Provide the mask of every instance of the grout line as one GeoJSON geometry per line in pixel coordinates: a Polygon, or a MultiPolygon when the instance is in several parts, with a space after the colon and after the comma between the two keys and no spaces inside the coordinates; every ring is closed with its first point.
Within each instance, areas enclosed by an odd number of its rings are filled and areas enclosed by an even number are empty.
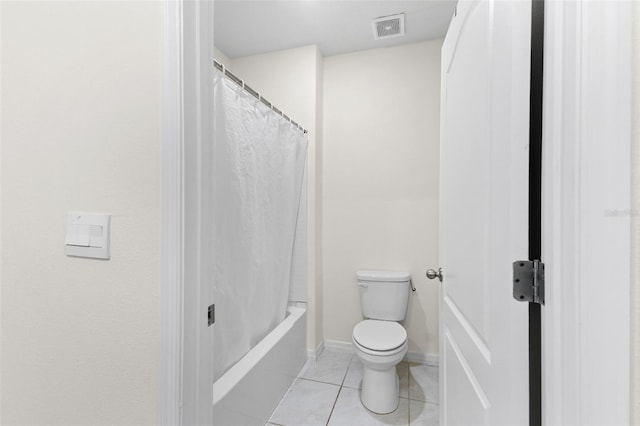
{"type": "MultiPolygon", "coordinates": [[[[345,385],[341,386],[344,387],[348,389],[351,389],[361,391],[361,387],[357,387],[345,385]]],[[[406,399],[408,398],[403,398],[406,399]]]]}
{"type": "Polygon", "coordinates": [[[408,426],[411,426],[411,372],[411,363],[407,362],[407,393],[408,405],[407,422],[408,426]]]}
{"type": "MultiPolygon", "coordinates": [[[[419,399],[405,398],[403,399],[408,399],[412,401],[415,401],[424,403],[428,403],[434,405],[439,405],[441,404],[432,401],[428,401],[419,399]]],[[[402,396],[401,398],[403,398],[402,396]]]]}
{"type": "Polygon", "coordinates": [[[409,400],[411,400],[411,377],[412,379],[411,372],[411,364],[409,363],[407,363],[407,395],[409,400]]]}
{"type": "Polygon", "coordinates": [[[333,405],[328,418],[327,421],[326,426],[328,426],[329,423],[336,405],[338,399],[340,395],[342,390],[342,386],[340,386],[338,393],[336,397],[333,405]]]}
{"type": "MultiPolygon", "coordinates": [[[[283,402],[289,395],[295,385],[299,379],[300,378],[295,378],[289,387],[276,406],[272,411],[269,416],[267,423],[271,423],[271,419],[274,414],[283,402]]],[[[279,426],[283,426],[276,423],[272,423],[279,426]]]]}
{"type": "Polygon", "coordinates": [[[344,383],[346,379],[346,377],[351,367],[353,360],[353,355],[352,355],[345,371],[340,385],[341,387],[344,386],[344,383]]]}
{"type": "Polygon", "coordinates": [[[340,384],[333,383],[312,379],[301,377],[299,377],[296,379],[310,381],[312,382],[326,384],[339,387],[343,386],[340,384]]]}

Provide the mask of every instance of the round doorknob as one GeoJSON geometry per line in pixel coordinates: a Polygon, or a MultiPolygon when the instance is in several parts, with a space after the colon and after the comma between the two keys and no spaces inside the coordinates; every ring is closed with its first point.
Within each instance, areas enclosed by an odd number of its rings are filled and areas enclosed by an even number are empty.
{"type": "Polygon", "coordinates": [[[443,278],[442,273],[442,268],[439,268],[437,272],[433,269],[429,269],[426,271],[426,275],[428,279],[433,279],[438,278],[441,283],[443,278]]]}

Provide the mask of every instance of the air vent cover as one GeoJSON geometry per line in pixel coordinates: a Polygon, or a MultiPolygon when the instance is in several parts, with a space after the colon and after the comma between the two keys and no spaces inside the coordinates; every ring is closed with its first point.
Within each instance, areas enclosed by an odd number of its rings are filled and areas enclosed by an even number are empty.
{"type": "Polygon", "coordinates": [[[394,15],[381,17],[373,19],[372,23],[374,35],[374,40],[383,39],[401,36],[404,36],[405,32],[405,28],[404,13],[394,15]]]}

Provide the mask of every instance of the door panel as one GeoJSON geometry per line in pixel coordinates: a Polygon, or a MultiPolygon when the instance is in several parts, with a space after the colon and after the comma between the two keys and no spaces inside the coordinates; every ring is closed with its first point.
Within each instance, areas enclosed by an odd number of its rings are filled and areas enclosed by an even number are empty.
{"type": "Polygon", "coordinates": [[[465,401],[466,405],[464,410],[452,410],[449,414],[446,424],[453,425],[469,425],[469,419],[473,419],[478,424],[485,423],[486,414],[488,403],[487,399],[479,384],[479,380],[473,375],[472,370],[468,365],[466,359],[449,333],[446,337],[446,351],[456,355],[449,360],[448,367],[448,374],[452,382],[461,385],[453,387],[449,387],[449,393],[446,397],[447,400],[455,400],[465,401]]]}
{"type": "Polygon", "coordinates": [[[448,214],[442,218],[445,223],[456,223],[446,228],[449,234],[443,242],[449,263],[466,266],[455,271],[447,271],[447,293],[445,300],[452,298],[463,314],[464,319],[479,339],[484,341],[486,336],[486,321],[483,301],[486,296],[486,266],[485,249],[488,241],[489,195],[490,116],[489,89],[490,63],[489,34],[486,28],[489,21],[489,2],[476,2],[469,8],[454,51],[450,60],[444,63],[447,68],[447,90],[445,99],[445,111],[447,123],[453,123],[446,129],[447,141],[458,141],[462,143],[448,143],[443,153],[447,169],[446,174],[456,178],[443,180],[442,194],[465,194],[450,200],[447,196],[444,200],[448,214]],[[457,249],[461,242],[469,242],[465,250],[457,249]],[[475,285],[466,285],[472,281],[475,285]]]}
{"type": "Polygon", "coordinates": [[[460,3],[443,46],[442,71],[440,236],[440,253],[444,276],[441,294],[441,392],[444,398],[441,404],[441,420],[443,424],[528,424],[528,306],[512,299],[511,261],[527,258],[529,73],[531,2],[472,1],[460,3]]]}

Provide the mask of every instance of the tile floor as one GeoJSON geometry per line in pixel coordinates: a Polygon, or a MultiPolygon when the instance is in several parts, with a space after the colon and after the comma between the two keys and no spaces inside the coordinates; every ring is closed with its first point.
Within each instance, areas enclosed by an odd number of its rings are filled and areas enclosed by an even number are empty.
{"type": "Polygon", "coordinates": [[[359,395],[362,376],[362,364],[356,356],[348,353],[325,350],[316,362],[308,361],[299,374],[296,380],[273,413],[267,425],[290,426],[310,426],[319,425],[326,426],[413,425],[433,426],[439,424],[438,368],[426,365],[403,362],[397,366],[400,379],[400,405],[392,414],[380,415],[371,412],[362,406],[359,395]]]}

